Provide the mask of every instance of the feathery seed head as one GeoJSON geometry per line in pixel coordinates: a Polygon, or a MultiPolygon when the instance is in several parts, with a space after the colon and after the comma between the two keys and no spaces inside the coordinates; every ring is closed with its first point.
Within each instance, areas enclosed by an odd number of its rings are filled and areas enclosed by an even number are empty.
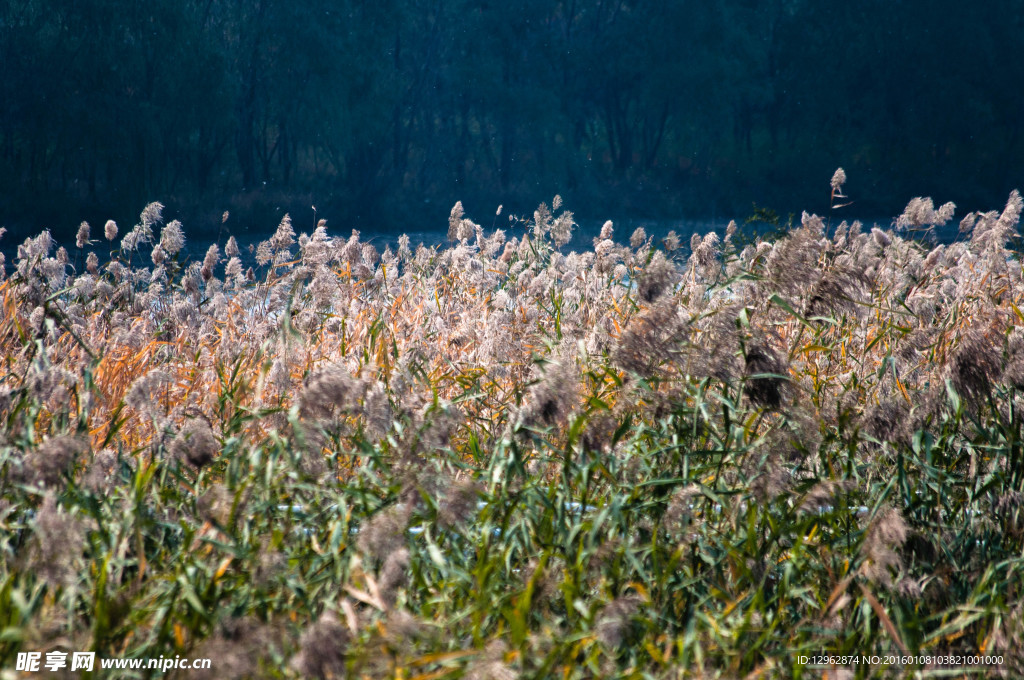
{"type": "Polygon", "coordinates": [[[525,425],[553,426],[562,423],[575,405],[578,386],[578,376],[574,373],[575,363],[572,359],[564,359],[560,361],[552,361],[543,366],[543,378],[531,388],[527,401],[520,413],[520,422],[525,425]]]}
{"type": "Polygon", "coordinates": [[[725,233],[725,242],[730,242],[732,238],[738,230],[737,224],[734,220],[730,220],[726,228],[725,233]]]}
{"type": "Polygon", "coordinates": [[[667,260],[662,251],[656,251],[651,260],[640,274],[638,284],[638,293],[641,299],[649,303],[654,301],[663,295],[670,292],[678,277],[678,273],[672,263],[667,260]]]}
{"type": "Polygon", "coordinates": [[[961,340],[960,345],[953,354],[949,369],[954,389],[971,404],[979,407],[984,402],[993,384],[1000,377],[1002,356],[1001,347],[1001,337],[997,343],[994,334],[987,334],[978,329],[971,329],[961,340]]]}
{"type": "Polygon", "coordinates": [[[666,250],[669,252],[673,252],[679,249],[681,244],[678,236],[674,230],[668,232],[663,242],[666,250]]]}
{"type": "Polygon", "coordinates": [[[270,241],[270,247],[277,253],[287,251],[288,248],[295,243],[295,234],[289,214],[285,214],[270,241]]]}
{"type": "Polygon", "coordinates": [[[76,247],[80,249],[83,248],[88,244],[90,235],[90,227],[87,221],[82,221],[79,227],[76,236],[76,247]]]}
{"type": "Polygon", "coordinates": [[[111,448],[105,448],[94,456],[82,479],[82,486],[98,495],[109,493],[116,481],[116,469],[118,461],[118,456],[111,448]]]}
{"type": "Polygon", "coordinates": [[[45,308],[41,306],[37,306],[33,310],[29,317],[29,326],[37,333],[42,331],[46,316],[46,312],[45,308]]]}
{"type": "Polygon", "coordinates": [[[85,543],[85,529],[81,520],[58,509],[54,494],[48,491],[33,523],[33,537],[30,549],[30,557],[33,569],[37,574],[53,588],[70,586],[76,579],[80,572],[79,568],[85,543]]]}
{"type": "Polygon", "coordinates": [[[693,505],[701,495],[700,488],[694,484],[678,488],[672,495],[662,519],[662,524],[666,532],[674,536],[680,536],[689,525],[693,514],[693,505]]]}
{"type": "Polygon", "coordinates": [[[872,236],[876,244],[881,248],[886,248],[891,244],[891,240],[888,234],[880,229],[876,227],[872,229],[872,236]]]}
{"type": "Polygon", "coordinates": [[[408,570],[410,563],[410,553],[407,548],[402,547],[388,555],[380,571],[378,585],[383,600],[390,608],[395,605],[399,589],[405,587],[408,582],[408,570]]]}
{"type": "Polygon", "coordinates": [[[367,424],[369,432],[378,436],[384,436],[392,426],[393,414],[390,401],[384,384],[378,381],[373,384],[366,392],[364,399],[362,412],[367,424]]]}
{"type": "Polygon", "coordinates": [[[377,513],[360,528],[357,540],[357,547],[362,554],[378,562],[382,562],[405,546],[407,530],[412,509],[409,504],[397,504],[377,513]]]}
{"type": "Polygon", "coordinates": [[[300,676],[321,680],[346,677],[345,661],[351,633],[341,622],[336,613],[332,611],[325,611],[316,622],[305,629],[299,639],[299,651],[292,659],[290,665],[300,676]]]}
{"type": "Polygon", "coordinates": [[[935,212],[936,226],[943,226],[952,219],[955,212],[956,206],[954,202],[946,202],[935,212]]]}
{"type": "Polygon", "coordinates": [[[200,272],[205,282],[213,278],[214,270],[219,259],[219,249],[216,244],[212,244],[208,249],[204,258],[200,272]]]}
{"type": "Polygon", "coordinates": [[[210,486],[197,500],[196,505],[199,516],[204,520],[223,527],[228,527],[231,522],[232,511],[234,506],[235,495],[227,486],[218,482],[210,486]]]}
{"type": "Polygon", "coordinates": [[[406,234],[401,234],[398,239],[399,248],[398,252],[398,256],[402,259],[406,261],[411,258],[412,254],[410,247],[410,237],[406,234]]]}
{"type": "Polygon", "coordinates": [[[560,248],[565,245],[571,240],[574,223],[572,213],[566,211],[553,221],[550,228],[550,232],[556,248],[560,248]]]}
{"type": "Polygon", "coordinates": [[[830,182],[834,195],[841,196],[842,186],[846,183],[847,179],[845,171],[840,166],[835,172],[830,182]]]}
{"type": "Polygon", "coordinates": [[[68,435],[60,435],[55,437],[47,437],[36,450],[25,456],[21,477],[27,482],[44,486],[53,486],[58,484],[64,474],[68,472],[75,463],[79,456],[88,450],[88,443],[79,437],[68,435]]]}
{"type": "Polygon", "coordinates": [[[720,253],[720,241],[718,235],[714,232],[708,232],[693,250],[693,256],[699,267],[704,268],[712,267],[717,264],[717,259],[720,253]]]}
{"type": "Polygon", "coordinates": [[[867,529],[861,551],[864,561],[860,570],[869,581],[891,587],[894,581],[889,568],[898,569],[902,567],[902,561],[896,550],[902,547],[908,535],[908,528],[900,512],[887,504],[878,513],[867,529]]]}
{"type": "Polygon", "coordinates": [[[45,230],[34,238],[27,238],[22,245],[18,246],[18,259],[23,261],[38,260],[47,257],[53,245],[52,237],[49,230],[45,230]]]}
{"type": "Polygon", "coordinates": [[[468,523],[475,516],[478,503],[482,489],[473,479],[463,479],[447,485],[442,498],[438,498],[437,520],[440,527],[447,530],[457,529],[468,523]]]}
{"type": "Polygon", "coordinates": [[[183,247],[185,242],[185,238],[181,223],[177,220],[173,220],[162,228],[161,233],[160,246],[169,256],[173,257],[180,252],[183,247]]]}
{"type": "Polygon", "coordinates": [[[136,250],[140,242],[141,232],[136,228],[126,234],[121,241],[121,248],[125,253],[130,253],[136,250]]]}
{"type": "Polygon", "coordinates": [[[172,383],[172,378],[166,371],[159,369],[154,369],[134,380],[125,397],[125,404],[141,413],[152,413],[155,407],[159,402],[157,391],[162,387],[172,383]]]}
{"type": "Polygon", "coordinates": [[[647,234],[643,227],[638,227],[633,233],[630,238],[630,246],[634,249],[636,249],[643,245],[647,238],[647,234]]]}
{"type": "Polygon", "coordinates": [[[807,513],[819,512],[823,509],[834,505],[836,501],[836,497],[843,492],[849,490],[852,485],[848,483],[827,480],[818,482],[809,490],[799,506],[799,511],[807,513]]]}
{"type": "Polygon", "coordinates": [[[876,403],[871,404],[865,413],[862,420],[862,426],[865,432],[880,441],[894,441],[903,439],[902,432],[906,422],[907,410],[904,400],[900,397],[893,398],[883,397],[876,403]]]}
{"type": "Polygon", "coordinates": [[[783,390],[788,379],[786,366],[774,351],[764,343],[754,342],[747,346],[745,359],[746,367],[745,373],[746,379],[744,391],[753,404],[770,409],[776,409],[781,406],[783,398],[783,390]]]}
{"type": "Polygon", "coordinates": [[[961,221],[959,227],[959,233],[962,235],[969,233],[973,230],[979,216],[979,214],[975,212],[969,212],[961,221]]]}
{"type": "Polygon", "coordinates": [[[633,617],[637,614],[641,600],[640,596],[635,593],[631,593],[615,599],[604,608],[596,624],[596,633],[598,640],[609,650],[618,650],[629,634],[633,624],[633,617]]]}
{"type": "Polygon", "coordinates": [[[264,241],[259,243],[255,256],[256,261],[258,265],[263,266],[267,265],[273,259],[273,254],[270,241],[264,241]]]}
{"type": "Polygon", "coordinates": [[[538,239],[542,238],[549,230],[552,216],[547,204],[542,202],[538,208],[534,213],[533,228],[534,237],[538,239]]]}
{"type": "Polygon", "coordinates": [[[490,641],[483,653],[469,665],[464,676],[465,680],[515,680],[519,675],[505,663],[505,657],[508,650],[505,642],[498,639],[490,641]]]}
{"type": "Polygon", "coordinates": [[[1004,209],[999,218],[999,222],[1006,225],[1009,228],[1015,227],[1019,222],[1021,213],[1024,206],[1024,200],[1018,190],[1014,189],[1011,193],[1004,209]]]}
{"type": "Polygon", "coordinates": [[[195,468],[200,469],[210,463],[219,451],[220,447],[209,424],[202,418],[193,418],[188,420],[171,443],[168,449],[174,458],[186,462],[195,468]]]}
{"type": "Polygon", "coordinates": [[[167,254],[159,244],[154,247],[151,253],[151,258],[153,262],[157,267],[161,267],[167,260],[167,254]]]}
{"type": "Polygon", "coordinates": [[[459,237],[458,235],[464,214],[464,210],[461,201],[457,201],[454,205],[450,213],[449,220],[449,228],[447,236],[449,241],[456,241],[459,237]]]}
{"type": "Polygon", "coordinates": [[[345,412],[355,408],[363,386],[351,374],[344,366],[332,365],[317,370],[309,376],[298,398],[301,413],[303,417],[321,420],[330,418],[337,412],[345,412]]]}
{"type": "Polygon", "coordinates": [[[228,279],[236,280],[242,276],[242,264],[240,260],[237,256],[232,256],[225,267],[225,277],[228,279]]]}
{"type": "Polygon", "coordinates": [[[236,240],[234,236],[230,236],[225,246],[225,255],[230,258],[231,257],[237,257],[241,254],[236,240]]]}
{"type": "Polygon", "coordinates": [[[366,264],[369,267],[374,267],[379,262],[380,258],[379,252],[374,245],[370,243],[362,244],[361,255],[362,262],[366,264]]]}
{"type": "Polygon", "coordinates": [[[146,206],[140,215],[140,225],[146,228],[150,228],[154,225],[163,221],[162,212],[164,205],[159,202],[152,202],[146,206]]]}

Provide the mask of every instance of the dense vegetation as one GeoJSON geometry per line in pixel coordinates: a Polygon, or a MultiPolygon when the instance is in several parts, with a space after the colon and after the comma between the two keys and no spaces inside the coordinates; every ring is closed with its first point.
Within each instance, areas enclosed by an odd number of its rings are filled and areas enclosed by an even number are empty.
{"type": "MultiPolygon", "coordinates": [[[[451,247],[378,252],[358,236],[329,238],[324,224],[297,238],[287,217],[246,268],[233,240],[192,265],[177,264],[185,233],[153,203],[126,234],[110,221],[99,236],[83,223],[75,250],[56,249],[48,232],[26,241],[0,278],[0,348],[0,669],[25,650],[97,650],[102,656],[212,658],[210,677],[628,678],[819,676],[798,663],[798,654],[990,654],[1002,661],[974,671],[1019,675],[1024,669],[1019,641],[1024,633],[1024,461],[1021,426],[1024,355],[1022,266],[1004,247],[1014,239],[1023,201],[1015,191],[1003,211],[966,215],[958,242],[930,249],[910,237],[949,221],[954,207],[916,198],[897,221],[899,233],[808,216],[787,236],[737,247],[735,230],[655,243],[640,229],[621,244],[609,221],[590,252],[562,253],[574,224],[557,199],[511,230],[486,234],[456,206],[450,216],[451,247]]],[[[948,671],[915,663],[904,668],[862,665],[829,670],[836,677],[948,671]]]]}
{"type": "Polygon", "coordinates": [[[50,226],[60,241],[82,220],[128,219],[154,197],[161,197],[196,234],[212,226],[225,208],[238,218],[228,226],[272,230],[285,212],[304,216],[310,205],[352,227],[406,231],[442,221],[456,198],[477,211],[500,204],[522,213],[555,190],[589,217],[698,217],[746,214],[752,201],[787,212],[828,206],[817,180],[842,162],[858,178],[858,216],[893,215],[910,195],[941,195],[962,205],[995,205],[1020,181],[1024,151],[1020,125],[1024,2],[1011,0],[969,3],[947,0],[864,0],[853,4],[796,0],[689,2],[606,0],[469,2],[293,0],[7,0],[0,9],[0,181],[18,190],[0,193],[0,224],[28,235],[50,226]]]}

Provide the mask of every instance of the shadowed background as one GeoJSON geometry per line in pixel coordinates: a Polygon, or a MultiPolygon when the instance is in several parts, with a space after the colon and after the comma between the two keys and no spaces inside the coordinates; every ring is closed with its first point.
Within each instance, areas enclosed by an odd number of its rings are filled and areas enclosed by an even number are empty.
{"type": "Polygon", "coordinates": [[[726,220],[750,215],[755,204],[786,213],[829,212],[829,178],[838,165],[848,170],[852,216],[896,216],[912,196],[930,195],[966,210],[998,208],[1021,179],[1022,62],[1024,1],[972,3],[915,0],[826,3],[797,0],[690,2],[612,0],[471,2],[411,0],[151,0],[9,0],[0,5],[0,215],[11,240],[47,228],[67,240],[83,218],[98,226],[110,217],[127,227],[147,202],[160,199],[194,238],[261,237],[290,211],[299,230],[325,216],[333,233],[443,230],[453,202],[462,200],[469,214],[482,223],[502,204],[505,213],[528,214],[558,192],[580,219],[726,220]]]}

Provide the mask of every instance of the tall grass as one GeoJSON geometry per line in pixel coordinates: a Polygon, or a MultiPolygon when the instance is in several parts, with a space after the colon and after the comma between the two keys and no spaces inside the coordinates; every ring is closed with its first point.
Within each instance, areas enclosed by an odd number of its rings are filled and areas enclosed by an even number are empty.
{"type": "Polygon", "coordinates": [[[734,246],[735,230],[693,238],[688,251],[672,236],[657,245],[640,229],[620,243],[608,222],[590,252],[561,252],[573,229],[572,214],[542,205],[531,219],[487,236],[455,206],[450,224],[451,247],[377,251],[358,237],[329,238],[324,223],[297,238],[287,217],[246,268],[236,245],[210,248],[203,262],[178,262],[185,233],[153,203],[121,240],[112,222],[97,241],[83,224],[74,252],[56,249],[47,232],[25,242],[0,282],[2,369],[0,388],[0,668],[12,669],[17,652],[58,648],[134,658],[179,655],[214,659],[210,677],[590,678],[939,676],[951,668],[924,663],[806,668],[799,655],[998,655],[1002,663],[962,668],[958,673],[1024,674],[1022,599],[1024,517],[1022,267],[1010,252],[1022,205],[1015,192],[1003,211],[967,215],[959,242],[930,250],[902,230],[940,226],[952,211],[915,198],[894,231],[843,223],[831,229],[814,215],[779,240],[734,246]]]}

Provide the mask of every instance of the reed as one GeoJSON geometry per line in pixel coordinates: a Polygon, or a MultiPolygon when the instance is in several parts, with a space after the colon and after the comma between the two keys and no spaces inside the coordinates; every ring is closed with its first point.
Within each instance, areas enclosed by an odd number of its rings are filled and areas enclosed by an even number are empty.
{"type": "MultiPolygon", "coordinates": [[[[1011,249],[1022,207],[1015,191],[1004,210],[965,216],[961,240],[932,249],[906,231],[947,222],[954,208],[916,198],[889,231],[807,216],[786,236],[735,246],[735,230],[656,245],[641,229],[621,243],[608,222],[590,252],[563,252],[575,224],[559,201],[488,235],[457,206],[451,213],[450,246],[379,251],[358,235],[329,237],[325,223],[297,237],[289,219],[252,254],[212,246],[201,263],[181,259],[184,230],[151,204],[119,241],[112,221],[100,245],[83,223],[73,253],[58,249],[47,232],[24,242],[0,282],[0,419],[0,668],[12,668],[17,652],[58,648],[133,658],[179,655],[214,659],[210,677],[534,678],[820,677],[799,655],[991,655],[1000,662],[963,671],[1011,677],[1023,673],[1024,467],[1021,426],[1024,355],[1022,266],[1011,249]]],[[[829,677],[938,676],[949,667],[916,663],[826,669],[829,677]]]]}

